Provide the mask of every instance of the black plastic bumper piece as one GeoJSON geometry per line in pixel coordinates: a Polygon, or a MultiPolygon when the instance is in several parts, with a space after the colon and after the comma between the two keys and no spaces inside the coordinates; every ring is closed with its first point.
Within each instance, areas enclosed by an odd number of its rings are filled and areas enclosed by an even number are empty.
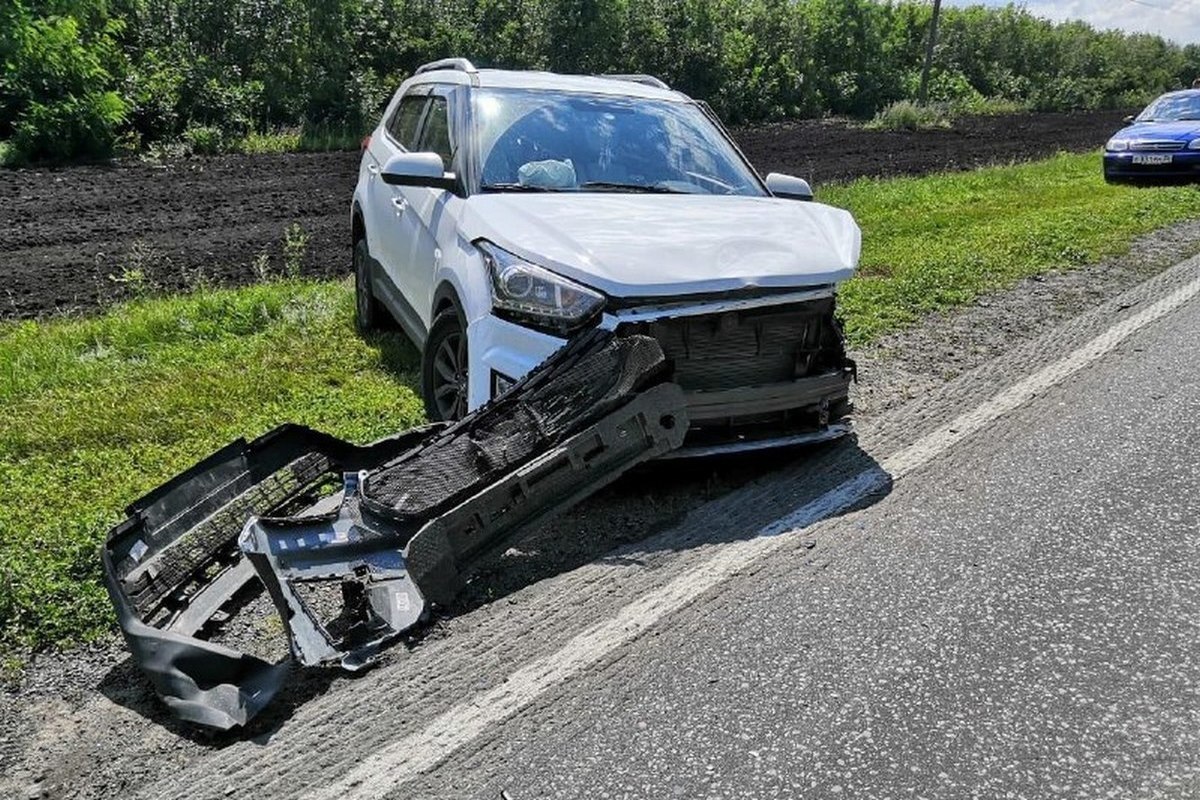
{"type": "Polygon", "coordinates": [[[688,428],[687,403],[679,387],[666,381],[668,370],[659,344],[646,336],[617,337],[599,329],[579,336],[502,396],[453,426],[427,426],[362,448],[301,426],[285,425],[251,442],[236,441],[130,506],[127,519],[110,532],[102,557],[106,583],[131,652],[175,716],[219,730],[243,725],[268,704],[284,682],[293,659],[305,665],[335,663],[352,670],[369,664],[381,649],[427,615],[429,603],[448,603],[482,560],[507,548],[525,529],[583,500],[636,464],[679,448],[688,428]],[[287,629],[291,656],[274,664],[205,639],[235,598],[260,583],[265,586],[287,629]],[[341,589],[342,610],[334,621],[322,620],[306,599],[306,591],[321,584],[341,589]]]}
{"type": "Polygon", "coordinates": [[[222,730],[243,724],[267,705],[286,679],[289,662],[272,663],[205,640],[211,621],[238,595],[257,582],[254,568],[242,556],[236,540],[249,517],[308,503],[328,481],[347,471],[378,465],[434,435],[434,429],[421,429],[365,447],[356,447],[334,437],[296,425],[284,425],[251,442],[237,440],[134,503],[127,510],[128,518],[110,532],[101,555],[105,582],[130,651],[158,693],[179,719],[222,730]]]}

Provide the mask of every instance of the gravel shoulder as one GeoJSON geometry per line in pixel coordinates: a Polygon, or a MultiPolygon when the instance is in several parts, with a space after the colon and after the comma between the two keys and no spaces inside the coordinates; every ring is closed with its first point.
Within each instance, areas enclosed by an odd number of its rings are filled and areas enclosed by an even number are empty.
{"type": "MultiPolygon", "coordinates": [[[[0,736],[0,796],[97,798],[115,796],[145,780],[162,776],[237,742],[236,738],[199,735],[173,722],[160,708],[115,635],[83,649],[37,656],[22,678],[0,693],[0,717],[7,722],[0,736]]],[[[1200,221],[1161,230],[1138,241],[1128,255],[1099,264],[1030,279],[950,313],[936,315],[853,354],[859,360],[861,380],[856,397],[859,418],[867,423],[1105,302],[1173,264],[1200,252],[1200,221]]],[[[796,461],[795,453],[766,458],[695,462],[666,472],[649,466],[536,532],[481,573],[448,616],[429,630],[417,649],[472,629],[475,617],[545,579],[593,562],[620,547],[644,539],[679,522],[691,510],[796,461]]],[[[299,708],[321,696],[353,691],[351,679],[312,670],[302,675],[248,735],[266,740],[299,708]]],[[[401,647],[390,658],[403,658],[401,647]]]]}
{"type": "Polygon", "coordinates": [[[921,396],[936,387],[999,356],[1021,342],[1028,341],[1113,298],[1175,264],[1200,253],[1200,220],[1191,220],[1137,238],[1126,255],[1067,271],[1045,273],[1023,280],[1007,290],[983,296],[970,306],[931,315],[914,327],[884,336],[854,354],[862,377],[856,397],[857,416],[861,419],[875,417],[921,396]]]}

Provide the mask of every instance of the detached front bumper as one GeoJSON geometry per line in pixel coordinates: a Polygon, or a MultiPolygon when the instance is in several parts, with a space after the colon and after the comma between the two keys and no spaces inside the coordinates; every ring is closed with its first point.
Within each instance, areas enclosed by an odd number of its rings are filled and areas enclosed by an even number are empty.
{"type": "Polygon", "coordinates": [[[1105,152],[1103,159],[1105,177],[1109,179],[1174,179],[1179,180],[1200,178],[1200,151],[1180,150],[1168,152],[1105,152]],[[1158,163],[1140,163],[1148,160],[1158,163]]]}
{"type": "Polygon", "coordinates": [[[298,426],[284,426],[253,441],[236,441],[128,507],[128,518],[109,533],[101,555],[105,581],[130,650],[164,701],[180,719],[221,730],[245,724],[268,703],[285,681],[292,660],[306,666],[334,664],[353,671],[369,664],[379,651],[428,614],[430,604],[448,603],[482,560],[503,551],[524,528],[576,504],[638,464],[680,447],[689,421],[681,389],[670,382],[660,346],[646,337],[617,337],[604,329],[579,335],[497,400],[450,426],[430,426],[362,447],[298,426]],[[255,588],[266,588],[287,634],[289,656],[273,662],[211,640],[255,588]]]}

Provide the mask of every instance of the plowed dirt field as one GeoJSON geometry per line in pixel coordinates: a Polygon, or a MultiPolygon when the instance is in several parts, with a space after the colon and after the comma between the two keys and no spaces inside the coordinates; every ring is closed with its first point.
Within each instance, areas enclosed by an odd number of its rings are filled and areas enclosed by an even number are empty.
{"type": "MultiPolygon", "coordinates": [[[[295,272],[324,278],[346,274],[350,256],[348,209],[360,157],[356,151],[313,154],[243,155],[182,159],[159,165],[131,159],[113,164],[47,169],[0,170],[0,318],[27,317],[90,309],[134,292],[181,289],[203,281],[221,284],[250,282],[267,273],[295,272]],[[290,228],[291,247],[284,245],[290,228]]],[[[738,129],[733,133],[750,159],[763,172],[782,171],[811,179],[819,193],[821,184],[864,176],[916,174],[1037,158],[1060,151],[1097,149],[1120,124],[1123,111],[1083,114],[1031,114],[961,119],[952,129],[913,133],[871,132],[836,121],[795,121],[738,129]]]]}

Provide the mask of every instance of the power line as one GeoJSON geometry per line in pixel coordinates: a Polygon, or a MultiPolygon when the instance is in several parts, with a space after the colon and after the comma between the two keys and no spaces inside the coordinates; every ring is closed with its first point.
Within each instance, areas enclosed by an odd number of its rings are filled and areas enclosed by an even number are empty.
{"type": "Polygon", "coordinates": [[[1165,12],[1173,10],[1171,9],[1151,3],[1146,0],[1125,0],[1128,2],[1140,5],[1146,7],[1165,12]]]}
{"type": "Polygon", "coordinates": [[[1161,6],[1144,0],[1127,0],[1125,1],[1156,10],[1161,12],[1184,16],[1187,20],[1200,20],[1200,15],[1196,15],[1200,9],[1193,7],[1178,8],[1161,6]]]}

